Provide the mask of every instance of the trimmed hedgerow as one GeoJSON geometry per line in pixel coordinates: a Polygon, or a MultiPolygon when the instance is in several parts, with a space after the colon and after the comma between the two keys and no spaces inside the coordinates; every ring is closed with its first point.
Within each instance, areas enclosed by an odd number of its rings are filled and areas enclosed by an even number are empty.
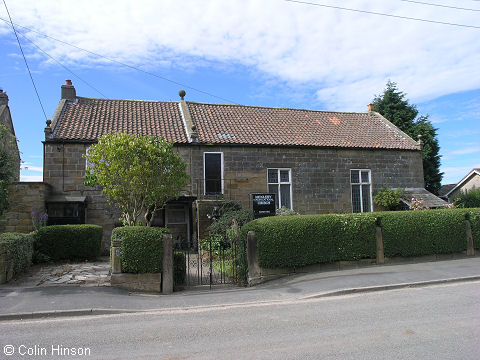
{"type": "Polygon", "coordinates": [[[326,215],[305,215],[282,217],[271,217],[258,219],[245,225],[242,229],[241,236],[244,240],[248,231],[254,231],[257,237],[257,244],[259,251],[259,265],[266,268],[287,267],[296,267],[319,263],[331,262],[341,260],[356,260],[364,258],[372,258],[376,256],[375,225],[376,217],[372,214],[358,214],[342,215],[328,214],[326,215]]]}
{"type": "Polygon", "coordinates": [[[40,228],[34,235],[34,248],[36,252],[45,255],[53,261],[60,260],[94,260],[100,255],[103,232],[102,226],[97,225],[82,224],[78,225],[53,225],[40,228]]]}
{"type": "Polygon", "coordinates": [[[27,270],[31,263],[33,251],[33,239],[32,235],[28,234],[14,233],[4,233],[0,235],[0,241],[6,248],[7,258],[11,258],[13,262],[13,277],[27,270]]]}
{"type": "Polygon", "coordinates": [[[131,273],[158,273],[162,271],[163,249],[163,234],[172,232],[168,229],[155,227],[135,226],[127,226],[123,227],[115,228],[112,233],[112,239],[121,239],[122,268],[122,272],[131,273]]]}
{"type": "Polygon", "coordinates": [[[474,248],[478,250],[480,250],[480,208],[469,208],[468,211],[469,219],[471,223],[472,227],[472,232],[474,243],[474,248]]]}
{"type": "Polygon", "coordinates": [[[437,209],[439,210],[417,211],[387,212],[381,214],[381,223],[385,256],[390,257],[400,256],[409,257],[436,254],[442,254],[466,251],[466,240],[465,221],[466,209],[437,209]]]}

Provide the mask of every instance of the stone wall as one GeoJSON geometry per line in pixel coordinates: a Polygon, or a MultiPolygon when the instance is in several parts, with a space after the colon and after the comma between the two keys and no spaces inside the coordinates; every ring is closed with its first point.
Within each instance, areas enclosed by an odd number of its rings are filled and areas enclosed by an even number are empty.
{"type": "Polygon", "coordinates": [[[104,252],[109,249],[111,233],[120,216],[119,211],[109,205],[103,195],[100,187],[93,188],[84,186],[86,165],[86,159],[82,156],[86,153],[87,144],[78,144],[45,143],[44,178],[44,182],[51,186],[51,195],[86,196],[86,203],[85,222],[89,224],[96,224],[102,226],[104,231],[102,245],[104,252]]]}
{"type": "Polygon", "coordinates": [[[13,232],[28,233],[34,230],[32,221],[31,212],[40,212],[45,210],[45,201],[50,191],[50,187],[46,184],[39,182],[17,182],[8,187],[10,207],[0,218],[0,233],[5,232],[13,232]]]}
{"type": "Polygon", "coordinates": [[[384,186],[410,188],[424,187],[421,151],[378,150],[359,150],[267,147],[247,146],[210,146],[194,145],[179,147],[181,156],[191,161],[190,173],[192,195],[203,197],[203,152],[224,152],[224,198],[240,201],[244,207],[251,207],[250,193],[267,192],[267,168],[290,168],[292,173],[292,198],[293,208],[302,214],[308,214],[352,211],[350,176],[350,169],[371,169],[372,192],[384,186]]]}
{"type": "MultiPolygon", "coordinates": [[[[189,144],[176,146],[177,151],[188,164],[187,171],[190,176],[190,182],[182,194],[204,200],[210,198],[203,195],[203,152],[224,152],[224,198],[240,201],[245,208],[251,208],[250,194],[267,192],[267,168],[290,168],[292,172],[292,196],[293,208],[302,214],[308,214],[352,211],[350,176],[350,169],[371,169],[372,191],[377,190],[384,186],[395,187],[424,187],[421,151],[377,150],[361,150],[243,146],[214,146],[189,144]]],[[[120,215],[118,211],[108,205],[99,188],[91,188],[83,186],[86,162],[83,157],[88,144],[67,144],[46,142],[45,149],[44,181],[52,187],[52,195],[86,196],[86,223],[103,225],[104,231],[103,247],[109,249],[111,231],[120,215]]],[[[208,212],[208,206],[200,206],[202,219],[204,212],[208,212]]],[[[204,235],[207,221],[198,230],[204,235]]]]}

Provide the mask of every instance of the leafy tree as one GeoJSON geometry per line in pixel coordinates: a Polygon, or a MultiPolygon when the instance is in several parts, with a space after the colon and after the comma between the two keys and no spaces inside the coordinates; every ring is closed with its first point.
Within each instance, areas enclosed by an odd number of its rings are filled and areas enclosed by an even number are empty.
{"type": "Polygon", "coordinates": [[[373,101],[374,109],[398,127],[408,135],[415,139],[421,134],[424,145],[422,153],[425,188],[432,193],[437,194],[440,188],[443,175],[440,171],[440,163],[439,146],[437,136],[437,130],[428,119],[428,115],[424,116],[422,115],[417,118],[418,111],[415,105],[409,103],[405,98],[406,94],[398,90],[396,82],[388,81],[385,89],[382,95],[376,96],[373,101]]]}
{"type": "Polygon", "coordinates": [[[108,134],[101,137],[97,144],[90,146],[85,157],[90,165],[87,169],[85,185],[90,186],[100,185],[109,202],[114,203],[121,209],[123,222],[128,225],[135,225],[143,213],[146,225],[150,226],[155,211],[164,207],[167,201],[178,196],[179,191],[187,184],[188,175],[185,170],[187,166],[173,149],[173,144],[162,138],[148,137],[119,133],[115,135],[108,134]]]}
{"type": "Polygon", "coordinates": [[[8,209],[9,205],[8,196],[8,185],[15,181],[18,170],[19,163],[19,159],[11,149],[15,149],[14,144],[16,140],[14,136],[10,134],[10,133],[4,125],[0,124],[0,215],[2,215],[4,211],[8,209]]]}

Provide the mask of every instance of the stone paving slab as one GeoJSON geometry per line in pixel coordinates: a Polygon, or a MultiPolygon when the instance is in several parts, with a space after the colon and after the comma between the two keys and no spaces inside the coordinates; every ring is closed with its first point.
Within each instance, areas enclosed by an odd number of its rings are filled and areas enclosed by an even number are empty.
{"type": "Polygon", "coordinates": [[[108,257],[101,257],[97,261],[89,262],[87,261],[79,263],[65,262],[61,263],[39,264],[31,266],[29,270],[25,273],[7,283],[0,286],[0,288],[13,287],[53,286],[64,285],[91,286],[110,286],[110,265],[108,257]]]}

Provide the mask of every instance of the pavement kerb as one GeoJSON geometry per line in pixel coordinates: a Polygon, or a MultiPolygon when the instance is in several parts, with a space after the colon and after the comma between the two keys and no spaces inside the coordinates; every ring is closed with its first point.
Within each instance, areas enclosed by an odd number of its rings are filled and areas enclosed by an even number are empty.
{"type": "Polygon", "coordinates": [[[423,281],[419,282],[405,283],[386,285],[373,286],[357,288],[351,288],[315,294],[300,298],[303,299],[309,299],[325,297],[329,297],[345,295],[361,293],[373,292],[393,290],[411,287],[410,288],[425,286],[431,286],[441,284],[453,283],[458,282],[463,282],[476,281],[480,280],[480,276],[469,276],[471,277],[450,278],[446,279],[434,280],[423,281]]]}
{"type": "MultiPolygon", "coordinates": [[[[331,297],[372,292],[384,291],[425,286],[431,286],[441,284],[476,281],[480,280],[480,276],[471,276],[469,277],[464,277],[433,280],[417,282],[375,286],[355,288],[351,288],[332,291],[297,298],[297,300],[304,300],[327,297],[331,297]]],[[[140,309],[136,310],[128,309],[79,309],[75,310],[61,310],[40,312],[22,313],[0,314],[0,321],[27,320],[47,318],[73,317],[78,316],[87,316],[110,315],[128,313],[138,313],[156,311],[160,309],[140,309]]],[[[210,307],[218,306],[221,307],[225,305],[214,304],[210,307]]],[[[210,306],[199,306],[195,308],[204,308],[210,306]]]]}

